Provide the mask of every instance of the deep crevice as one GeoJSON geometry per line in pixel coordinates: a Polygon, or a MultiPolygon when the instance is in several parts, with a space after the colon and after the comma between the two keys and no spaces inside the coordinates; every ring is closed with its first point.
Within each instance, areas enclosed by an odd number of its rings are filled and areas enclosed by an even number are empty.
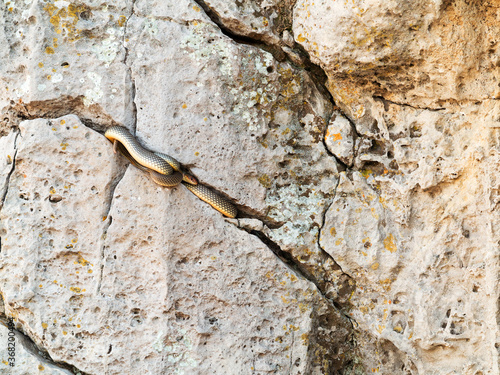
{"type": "Polygon", "coordinates": [[[319,292],[325,300],[330,302],[339,313],[348,318],[352,325],[352,318],[345,313],[343,307],[338,303],[325,295],[320,282],[303,264],[297,262],[291,254],[281,249],[281,247],[274,241],[261,231],[255,230],[249,230],[245,228],[241,228],[250,234],[256,236],[263,243],[291,270],[300,277],[313,283],[319,292]]]}
{"type": "Polygon", "coordinates": [[[0,210],[2,208],[6,198],[9,189],[9,185],[11,176],[15,169],[16,158],[17,154],[17,140],[20,134],[18,129],[15,130],[16,134],[14,140],[14,154],[12,157],[12,165],[10,170],[8,173],[3,187],[4,191],[2,196],[0,200],[0,210]]]}
{"type": "MultiPolygon", "coordinates": [[[[36,358],[41,362],[48,365],[56,367],[60,369],[66,370],[74,374],[87,375],[91,375],[87,373],[80,370],[73,365],[66,363],[67,362],[56,361],[51,357],[47,350],[39,346],[25,333],[21,330],[14,328],[13,331],[18,342],[22,345],[25,350],[36,358]]],[[[13,318],[7,316],[3,313],[0,313],[0,323],[7,327],[9,321],[13,318]]]]}
{"type": "Polygon", "coordinates": [[[447,109],[443,107],[438,108],[422,107],[418,107],[405,103],[398,103],[387,99],[382,96],[373,96],[373,100],[378,100],[382,102],[387,112],[387,109],[390,104],[405,107],[407,107],[418,110],[424,110],[436,112],[443,111],[447,109]]]}
{"type": "Polygon", "coordinates": [[[127,46],[126,38],[128,27],[128,23],[130,19],[135,13],[134,11],[136,0],[133,0],[132,2],[130,15],[126,18],[124,29],[122,43],[123,47],[125,51],[123,63],[127,68],[127,79],[130,83],[130,92],[132,108],[133,124],[133,129],[131,129],[131,133],[135,133],[137,125],[137,105],[135,101],[136,95],[136,87],[135,80],[133,76],[132,68],[128,62],[129,54],[129,50],[127,46]]]}
{"type": "MultiPolygon", "coordinates": [[[[281,62],[286,60],[289,64],[298,69],[302,69],[308,72],[311,79],[320,93],[332,105],[333,109],[339,112],[347,118],[340,108],[336,106],[332,95],[326,86],[327,79],[327,75],[323,69],[312,62],[308,53],[300,44],[295,43],[293,51],[297,53],[301,56],[302,64],[298,65],[296,61],[292,61],[280,45],[271,45],[265,44],[262,40],[238,34],[232,30],[225,26],[223,22],[214,10],[209,7],[203,0],[194,0],[204,11],[214,24],[218,26],[222,33],[238,44],[244,44],[254,46],[272,54],[277,61],[281,62]]],[[[327,297],[321,287],[321,282],[304,265],[299,262],[288,252],[282,250],[280,246],[261,231],[252,229],[240,228],[257,237],[288,267],[299,275],[315,284],[318,290],[327,301],[328,301],[352,323],[352,318],[344,313],[342,306],[335,301],[327,297]]],[[[240,206],[239,209],[244,215],[239,214],[238,217],[256,218],[271,229],[275,229],[265,221],[263,217],[259,217],[252,209],[240,206]]],[[[352,277],[343,272],[341,268],[338,264],[319,244],[321,230],[325,224],[325,219],[328,208],[324,212],[322,218],[322,224],[318,237],[318,247],[322,252],[325,258],[330,259],[340,270],[343,274],[352,279],[352,277]]],[[[323,146],[329,156],[334,157],[340,167],[340,171],[345,171],[351,169],[327,149],[324,135],[327,128],[326,126],[322,138],[323,146]]],[[[357,135],[355,127],[351,124],[355,135],[357,135]]],[[[275,228],[282,226],[285,223],[280,223],[275,228]]]]}
{"type": "Polygon", "coordinates": [[[331,94],[326,87],[327,76],[322,68],[311,61],[309,53],[299,44],[295,42],[292,51],[296,53],[300,56],[300,63],[296,60],[292,61],[282,47],[283,41],[279,44],[267,44],[259,38],[246,35],[239,34],[227,27],[216,12],[205,3],[204,0],[194,0],[204,11],[210,19],[220,30],[224,35],[231,39],[236,43],[241,44],[250,45],[263,50],[271,54],[279,62],[287,61],[289,64],[298,69],[302,69],[308,72],[316,87],[321,94],[327,98],[330,103],[336,108],[333,98],[331,94]]]}

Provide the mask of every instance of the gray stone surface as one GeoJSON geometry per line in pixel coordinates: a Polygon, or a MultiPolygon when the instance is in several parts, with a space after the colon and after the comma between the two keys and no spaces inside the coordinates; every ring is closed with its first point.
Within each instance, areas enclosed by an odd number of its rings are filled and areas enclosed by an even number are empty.
{"type": "Polygon", "coordinates": [[[341,161],[348,166],[352,166],[354,158],[354,133],[351,125],[348,119],[343,116],[339,113],[335,113],[330,120],[325,136],[325,143],[329,151],[337,157],[341,161]]]}
{"type": "Polygon", "coordinates": [[[403,363],[406,372],[424,374],[498,374],[498,351],[486,349],[498,346],[498,282],[495,276],[498,272],[498,197],[498,86],[494,82],[499,70],[492,67],[498,59],[498,49],[493,40],[498,28],[496,20],[497,4],[486,2],[472,6],[466,1],[444,2],[346,2],[298,1],[294,10],[294,37],[310,54],[312,60],[321,65],[328,77],[328,87],[337,104],[354,123],[358,137],[355,143],[353,168],[342,175],[334,202],[328,210],[320,241],[323,247],[356,282],[356,290],[351,299],[354,308],[350,312],[364,333],[360,337],[360,349],[369,370],[392,374],[397,363],[403,363]],[[476,28],[472,22],[478,17],[484,21],[476,28]],[[375,355],[374,348],[386,348],[375,355]]]}
{"type": "Polygon", "coordinates": [[[498,374],[498,242],[499,165],[498,6],[494,1],[353,2],[285,1],[93,1],[74,3],[59,1],[6,2],[0,10],[0,290],[5,309],[0,312],[0,321],[12,316],[26,338],[19,347],[22,364],[13,373],[31,373],[41,364],[45,373],[63,373],[70,370],[87,374],[271,374],[498,374]],[[204,183],[226,195],[239,207],[239,218],[228,220],[181,186],[170,190],[161,188],[117,154],[102,134],[106,127],[118,124],[128,127],[145,147],[173,155],[204,183]]]}
{"type": "Polygon", "coordinates": [[[35,346],[29,344],[29,339],[27,339],[15,329],[12,330],[0,323],[0,341],[2,345],[0,349],[0,373],[4,374],[21,375],[43,374],[52,375],[68,375],[73,374],[71,371],[61,368],[42,357],[37,351],[35,346]],[[14,351],[7,350],[8,348],[14,351]]]}

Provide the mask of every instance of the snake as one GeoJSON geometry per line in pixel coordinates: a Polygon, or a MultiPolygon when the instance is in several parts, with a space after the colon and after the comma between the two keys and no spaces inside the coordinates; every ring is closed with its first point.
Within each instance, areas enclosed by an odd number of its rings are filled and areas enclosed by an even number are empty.
{"type": "Polygon", "coordinates": [[[125,127],[119,126],[112,126],[106,130],[105,137],[113,143],[113,149],[115,153],[118,151],[122,154],[136,167],[142,171],[149,174],[150,177],[156,184],[167,187],[174,187],[182,183],[186,188],[203,201],[209,204],[224,215],[231,218],[235,218],[237,214],[237,209],[232,203],[206,186],[199,183],[195,177],[183,171],[181,164],[174,158],[166,154],[157,152],[152,152],[141,146],[134,136],[125,127]]]}

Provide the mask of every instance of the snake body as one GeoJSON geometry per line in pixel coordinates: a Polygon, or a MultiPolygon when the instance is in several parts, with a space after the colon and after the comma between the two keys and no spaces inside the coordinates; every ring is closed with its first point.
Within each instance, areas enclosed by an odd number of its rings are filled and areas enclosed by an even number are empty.
{"type": "Polygon", "coordinates": [[[183,172],[179,162],[167,154],[152,152],[142,147],[126,128],[119,126],[113,126],[106,131],[105,135],[114,145],[115,151],[118,150],[135,166],[144,172],[149,174],[152,180],[156,183],[162,186],[171,187],[177,186],[181,182],[189,190],[198,197],[226,216],[233,218],[237,216],[237,209],[229,201],[207,187],[201,184],[192,176],[183,172]]]}
{"type": "Polygon", "coordinates": [[[171,165],[167,163],[164,159],[152,152],[144,148],[137,142],[135,138],[126,128],[119,126],[114,126],[106,130],[105,137],[114,143],[116,141],[120,142],[127,150],[131,158],[141,165],[146,167],[161,174],[168,175],[173,174],[173,169],[171,165]]]}

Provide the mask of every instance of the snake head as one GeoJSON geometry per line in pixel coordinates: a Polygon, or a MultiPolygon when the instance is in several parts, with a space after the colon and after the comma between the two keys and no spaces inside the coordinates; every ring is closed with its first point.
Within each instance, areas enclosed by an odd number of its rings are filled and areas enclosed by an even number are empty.
{"type": "Polygon", "coordinates": [[[188,183],[193,185],[197,185],[198,183],[197,179],[193,176],[190,175],[186,173],[184,173],[183,176],[183,181],[184,181],[188,183]]]}

